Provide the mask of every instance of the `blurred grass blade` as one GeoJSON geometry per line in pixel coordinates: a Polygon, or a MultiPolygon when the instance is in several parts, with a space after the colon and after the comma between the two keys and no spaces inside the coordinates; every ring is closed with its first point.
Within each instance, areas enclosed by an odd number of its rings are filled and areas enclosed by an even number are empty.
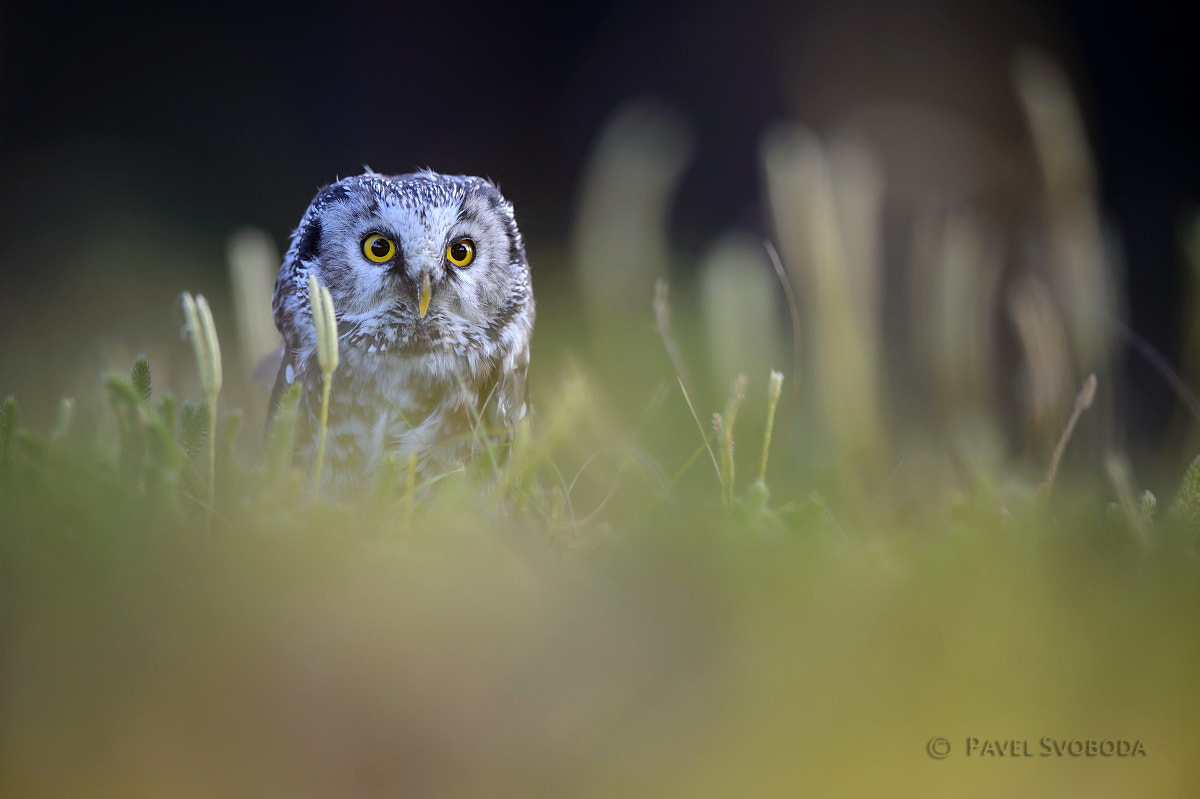
{"type": "Polygon", "coordinates": [[[699,267],[701,315],[707,329],[706,343],[709,356],[711,385],[723,392],[738,374],[765,374],[785,361],[781,346],[785,326],[780,314],[780,288],[764,251],[750,236],[728,235],[721,238],[703,254],[699,267]]]}
{"type": "Polygon", "coordinates": [[[237,231],[228,239],[227,255],[238,334],[240,355],[244,374],[250,374],[262,357],[278,347],[280,337],[270,313],[276,276],[279,270],[280,256],[271,236],[259,228],[248,227],[237,231]]]}
{"type": "Polygon", "coordinates": [[[315,275],[310,274],[308,280],[309,295],[319,366],[323,376],[317,452],[313,473],[312,495],[316,497],[319,491],[325,451],[328,415],[332,377],[338,365],[339,354],[338,349],[337,319],[333,307],[331,296],[327,288],[319,283],[315,275]]]}
{"type": "Polygon", "coordinates": [[[1065,72],[1047,55],[1035,50],[1023,50],[1014,59],[1012,78],[1030,129],[1038,157],[1046,197],[1051,249],[1049,272],[1052,287],[1067,299],[1064,314],[1068,340],[1082,369],[1091,371],[1104,365],[1112,342],[1107,319],[1120,317],[1113,258],[1105,244],[1091,152],[1080,112],[1065,72]]]}
{"type": "Polygon", "coordinates": [[[19,427],[20,413],[18,403],[14,397],[8,396],[0,410],[0,476],[6,477],[11,472],[12,464],[12,447],[19,427]]]}
{"type": "Polygon", "coordinates": [[[213,319],[207,300],[201,295],[194,298],[190,293],[184,292],[183,301],[194,352],[209,410],[208,438],[209,450],[208,467],[207,524],[211,528],[215,500],[216,478],[216,440],[217,402],[223,380],[221,353],[213,319]]]}
{"type": "Polygon", "coordinates": [[[878,176],[864,177],[872,172],[865,155],[846,168],[844,155],[838,175],[815,135],[799,125],[781,125],[769,132],[762,143],[762,156],[774,225],[784,263],[796,282],[810,332],[811,358],[815,368],[814,387],[829,432],[832,456],[846,488],[859,489],[887,458],[888,444],[879,407],[880,382],[878,292],[879,264],[866,262],[878,250],[876,245],[856,246],[848,250],[844,237],[861,234],[870,226],[866,217],[878,203],[867,196],[878,191],[878,176]],[[864,195],[860,201],[850,199],[857,193],[864,195]]]}

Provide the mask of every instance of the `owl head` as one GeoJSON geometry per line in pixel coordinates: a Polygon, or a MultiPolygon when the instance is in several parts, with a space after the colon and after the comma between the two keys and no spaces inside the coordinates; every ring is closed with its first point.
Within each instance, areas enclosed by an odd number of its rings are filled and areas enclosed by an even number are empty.
{"type": "Polygon", "coordinates": [[[399,340],[436,341],[440,331],[455,330],[494,338],[496,344],[514,324],[529,332],[533,312],[528,263],[512,207],[494,184],[480,177],[452,176],[425,171],[395,177],[369,173],[340,180],[319,190],[294,233],[276,283],[272,314],[291,351],[310,350],[313,339],[307,281],[310,273],[329,289],[342,329],[387,325],[408,330],[399,340]]]}

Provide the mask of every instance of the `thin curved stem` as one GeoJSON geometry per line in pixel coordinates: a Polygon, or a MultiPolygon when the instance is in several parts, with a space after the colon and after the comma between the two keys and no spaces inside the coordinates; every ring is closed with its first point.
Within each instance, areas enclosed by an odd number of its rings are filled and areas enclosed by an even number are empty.
{"type": "Polygon", "coordinates": [[[319,489],[325,450],[327,423],[332,374],[327,372],[323,374],[323,383],[318,444],[312,491],[314,498],[317,496],[319,489]]]}

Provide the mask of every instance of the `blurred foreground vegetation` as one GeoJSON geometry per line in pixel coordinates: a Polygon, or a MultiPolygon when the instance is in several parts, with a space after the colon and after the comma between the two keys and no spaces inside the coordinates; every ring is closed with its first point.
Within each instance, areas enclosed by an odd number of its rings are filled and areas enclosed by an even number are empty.
{"type": "MultiPolygon", "coordinates": [[[[1016,72],[1045,161],[1048,266],[1001,281],[984,219],[968,208],[930,210],[914,256],[912,340],[922,387],[915,410],[890,391],[876,212],[884,177],[857,143],[824,143],[800,127],[781,127],[763,143],[764,176],[780,252],[730,236],[712,247],[694,278],[673,283],[662,217],[688,150],[677,120],[645,104],[625,110],[597,146],[572,252],[546,254],[575,264],[574,288],[558,273],[540,282],[532,394],[538,412],[497,466],[485,459],[430,486],[406,486],[395,471],[353,503],[310,494],[311,478],[291,464],[288,406],[263,444],[254,396],[213,385],[212,371],[160,386],[158,375],[192,371],[187,344],[108,377],[85,402],[16,393],[0,419],[0,796],[1061,796],[1192,796],[1198,785],[1200,464],[1170,476],[1172,490],[1157,498],[1137,481],[1112,425],[1114,339],[1102,316],[1121,312],[1094,201],[1069,130],[1070,105],[1051,66],[1030,60],[1016,72]],[[1141,742],[1145,757],[1041,756],[1041,739],[1141,742]],[[1027,740],[1031,758],[966,756],[967,738],[1027,740]],[[1009,322],[1017,353],[1005,371],[995,317],[1009,322]],[[945,760],[926,753],[935,736],[951,741],[945,760]]],[[[234,307],[239,327],[222,338],[229,363],[251,364],[271,337],[262,288],[278,260],[245,237],[233,246],[233,301],[214,308],[234,307]]]]}

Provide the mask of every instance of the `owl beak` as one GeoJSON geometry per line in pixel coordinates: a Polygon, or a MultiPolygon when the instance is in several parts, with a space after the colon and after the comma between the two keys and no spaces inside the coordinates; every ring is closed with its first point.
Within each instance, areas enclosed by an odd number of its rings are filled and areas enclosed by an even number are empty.
{"type": "Polygon", "coordinates": [[[431,297],[431,285],[429,273],[424,272],[419,292],[419,314],[422,319],[425,317],[431,297]]]}

